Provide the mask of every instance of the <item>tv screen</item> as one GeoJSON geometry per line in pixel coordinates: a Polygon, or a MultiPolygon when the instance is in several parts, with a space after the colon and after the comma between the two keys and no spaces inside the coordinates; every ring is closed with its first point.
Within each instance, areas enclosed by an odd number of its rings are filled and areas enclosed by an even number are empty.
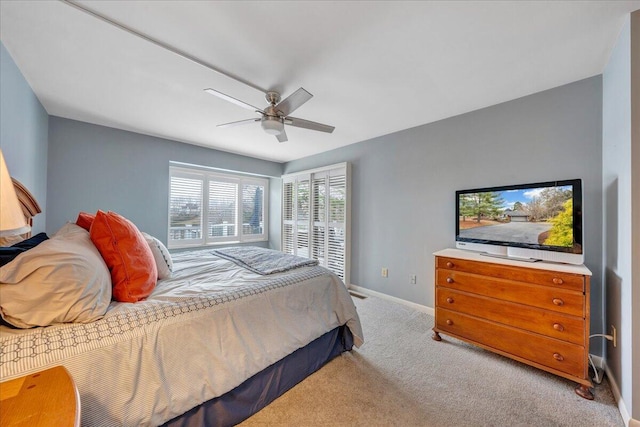
{"type": "Polygon", "coordinates": [[[574,263],[582,263],[583,258],[582,235],[582,196],[581,179],[546,182],[456,191],[456,246],[465,249],[474,249],[500,255],[574,263]]]}

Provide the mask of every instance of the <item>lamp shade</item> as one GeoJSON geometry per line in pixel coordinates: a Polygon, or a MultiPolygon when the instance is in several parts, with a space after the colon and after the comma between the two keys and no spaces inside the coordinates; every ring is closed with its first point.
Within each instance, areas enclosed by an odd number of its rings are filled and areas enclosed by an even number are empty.
{"type": "Polygon", "coordinates": [[[1,149],[0,152],[0,237],[13,236],[29,232],[30,228],[26,221],[23,211],[17,197],[12,180],[9,173],[1,149]]]}
{"type": "Polygon", "coordinates": [[[284,128],[284,124],[280,118],[266,116],[261,120],[261,125],[263,129],[267,134],[274,135],[279,135],[283,132],[284,128]]]}

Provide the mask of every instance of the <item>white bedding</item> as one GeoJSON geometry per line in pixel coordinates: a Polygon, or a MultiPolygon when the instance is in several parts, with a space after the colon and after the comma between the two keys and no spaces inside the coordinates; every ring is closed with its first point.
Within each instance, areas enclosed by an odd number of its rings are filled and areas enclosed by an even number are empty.
{"type": "Polygon", "coordinates": [[[240,268],[231,262],[212,255],[210,250],[174,254],[174,272],[170,279],[160,281],[151,296],[145,301],[134,304],[113,302],[104,318],[90,324],[68,324],[20,331],[0,326],[0,377],[3,381],[52,366],[64,365],[72,375],[80,393],[82,409],[82,424],[90,426],[138,425],[159,425],[210,399],[223,394],[270,365],[338,326],[346,324],[352,333],[356,347],[363,342],[360,322],[354,304],[341,280],[322,267],[303,267],[290,272],[262,276],[240,268]]]}

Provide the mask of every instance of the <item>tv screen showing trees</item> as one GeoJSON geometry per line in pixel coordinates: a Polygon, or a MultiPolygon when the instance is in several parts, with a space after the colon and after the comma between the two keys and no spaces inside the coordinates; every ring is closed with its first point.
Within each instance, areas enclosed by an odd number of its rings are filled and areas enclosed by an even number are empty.
{"type": "Polygon", "coordinates": [[[575,244],[574,238],[573,185],[565,185],[531,188],[511,189],[495,191],[461,192],[458,196],[458,237],[480,241],[502,242],[568,248],[572,248],[575,244]]]}

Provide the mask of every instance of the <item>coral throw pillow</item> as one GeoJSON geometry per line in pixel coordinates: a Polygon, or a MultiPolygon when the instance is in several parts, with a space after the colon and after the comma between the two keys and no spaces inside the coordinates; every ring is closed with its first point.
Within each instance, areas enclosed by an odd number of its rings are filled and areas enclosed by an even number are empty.
{"type": "Polygon", "coordinates": [[[78,216],[76,221],[76,225],[77,225],[85,229],[85,230],[90,231],[90,228],[95,218],[95,215],[88,213],[84,212],[80,212],[78,216]]]}
{"type": "Polygon", "coordinates": [[[145,298],[153,291],[157,281],[157,271],[154,258],[150,248],[142,234],[133,223],[117,213],[98,211],[90,229],[90,238],[102,256],[111,273],[113,299],[122,302],[136,302],[145,298]]]}

